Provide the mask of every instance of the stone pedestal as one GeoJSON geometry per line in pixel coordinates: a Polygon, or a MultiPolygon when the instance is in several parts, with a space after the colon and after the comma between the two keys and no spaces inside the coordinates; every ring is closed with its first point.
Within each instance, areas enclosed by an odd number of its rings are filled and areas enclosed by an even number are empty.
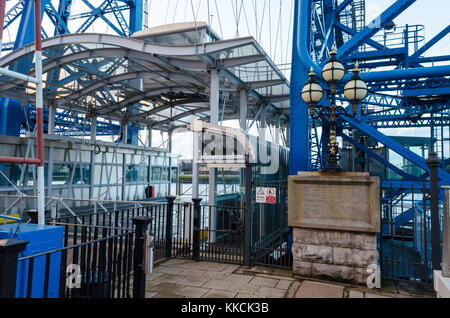
{"type": "Polygon", "coordinates": [[[289,197],[289,225],[293,227],[293,250],[294,262],[293,269],[294,273],[303,276],[322,277],[365,284],[368,276],[368,266],[378,262],[376,234],[380,229],[380,210],[379,179],[364,173],[319,173],[305,172],[298,175],[289,177],[288,185],[289,197]]]}
{"type": "Polygon", "coordinates": [[[450,277],[445,277],[442,272],[442,271],[435,270],[434,272],[433,270],[434,289],[436,292],[438,298],[450,298],[450,277]]]}

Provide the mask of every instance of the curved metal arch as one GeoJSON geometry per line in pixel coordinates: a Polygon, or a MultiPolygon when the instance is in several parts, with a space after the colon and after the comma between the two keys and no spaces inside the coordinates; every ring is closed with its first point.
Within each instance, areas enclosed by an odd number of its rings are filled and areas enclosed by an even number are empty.
{"type": "Polygon", "coordinates": [[[164,125],[176,120],[179,120],[185,117],[197,114],[198,113],[209,111],[209,107],[201,107],[193,109],[181,113],[164,120],[158,122],[158,125],[164,125]]]}
{"type": "Polygon", "coordinates": [[[135,115],[128,116],[129,119],[132,119],[144,116],[145,117],[150,116],[156,114],[161,111],[168,109],[175,106],[182,105],[188,105],[193,103],[208,102],[208,100],[205,95],[205,97],[198,97],[188,98],[173,102],[174,103],[167,103],[160,106],[154,108],[148,111],[143,112],[135,115]]]}
{"type": "MultiPolygon", "coordinates": [[[[95,108],[94,111],[99,115],[105,115],[127,106],[152,97],[156,97],[162,94],[175,91],[184,93],[189,94],[193,93],[192,89],[187,89],[187,87],[162,87],[160,88],[156,88],[152,90],[139,95],[136,95],[121,101],[117,103],[105,105],[95,108]]],[[[198,89],[198,94],[202,94],[201,89],[198,89]]]]}
{"type": "MultiPolygon", "coordinates": [[[[93,33],[83,33],[81,34],[66,34],[46,39],[42,41],[42,49],[44,50],[62,45],[83,44],[96,44],[109,45],[128,49],[153,55],[170,56],[195,56],[203,54],[208,54],[256,43],[253,37],[247,37],[238,39],[226,40],[194,45],[182,46],[178,46],[158,45],[140,40],[113,35],[93,33]]],[[[4,67],[16,61],[21,58],[34,52],[34,42],[12,52],[4,56],[0,62],[0,66],[4,67]]]]}
{"type": "Polygon", "coordinates": [[[180,81],[190,83],[194,80],[198,82],[200,85],[204,84],[197,80],[187,76],[180,74],[168,72],[153,72],[144,71],[140,72],[136,72],[124,73],[118,75],[112,76],[94,83],[68,96],[56,100],[57,105],[65,103],[68,103],[73,100],[90,93],[106,85],[110,85],[124,81],[143,78],[143,79],[162,78],[166,79],[170,81],[180,81]]]}
{"type": "MultiPolygon", "coordinates": [[[[53,69],[60,67],[61,65],[65,65],[73,62],[85,59],[105,57],[104,58],[112,57],[115,58],[125,57],[131,59],[135,59],[152,63],[161,63],[161,60],[154,57],[154,56],[140,52],[137,52],[129,49],[117,48],[102,48],[100,49],[96,49],[79,52],[64,56],[53,60],[43,65],[43,73],[46,73],[53,69]]],[[[2,91],[10,89],[18,85],[25,83],[25,81],[17,80],[13,82],[0,85],[0,90],[2,91]]],[[[186,75],[186,80],[198,82],[200,85],[204,85],[204,83],[200,82],[194,77],[187,77],[186,75]]],[[[32,70],[27,74],[31,76],[34,74],[34,70],[32,70]]],[[[204,64],[203,62],[198,64],[204,64]]]]}

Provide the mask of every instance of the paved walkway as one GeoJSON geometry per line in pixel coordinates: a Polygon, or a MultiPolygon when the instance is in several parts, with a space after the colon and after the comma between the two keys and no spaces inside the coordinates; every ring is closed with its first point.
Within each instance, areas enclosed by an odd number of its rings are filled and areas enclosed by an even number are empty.
{"type": "Polygon", "coordinates": [[[156,266],[153,273],[147,276],[146,297],[151,298],[286,298],[375,298],[432,297],[432,294],[422,294],[413,291],[392,286],[385,287],[381,290],[372,290],[364,287],[294,278],[289,270],[281,270],[262,267],[249,267],[219,263],[207,262],[198,262],[182,259],[171,259],[156,266]]]}

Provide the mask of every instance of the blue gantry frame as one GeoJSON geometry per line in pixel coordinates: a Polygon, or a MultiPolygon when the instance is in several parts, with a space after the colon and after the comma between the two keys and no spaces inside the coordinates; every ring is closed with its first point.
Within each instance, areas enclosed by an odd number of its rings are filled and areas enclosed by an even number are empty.
{"type": "MultiPolygon", "coordinates": [[[[328,57],[328,53],[333,44],[337,45],[339,58],[349,71],[357,60],[364,71],[361,75],[368,85],[369,93],[363,104],[365,113],[354,118],[340,116],[338,132],[344,140],[402,176],[405,182],[415,182],[415,177],[402,171],[374,152],[341,131],[346,128],[356,128],[427,172],[428,168],[423,158],[376,129],[383,128],[414,127],[429,127],[431,132],[430,145],[435,145],[437,140],[433,134],[435,127],[448,129],[450,121],[450,55],[427,57],[423,56],[426,51],[445,37],[450,31],[450,25],[446,25],[441,32],[425,43],[422,33],[424,26],[419,25],[393,26],[392,21],[411,6],[417,0],[397,0],[376,19],[358,28],[358,4],[364,6],[364,0],[339,0],[336,6],[335,0],[295,0],[291,83],[290,162],[290,175],[296,175],[298,171],[308,171],[320,168],[320,159],[326,148],[326,142],[317,138],[317,123],[312,123],[308,113],[307,106],[301,99],[300,94],[312,65],[323,87],[327,86],[320,77],[321,71],[328,57]],[[388,40],[379,33],[395,33],[394,40],[388,40]],[[385,66],[394,66],[393,70],[378,70],[385,66]],[[353,11],[353,15],[349,19],[347,11],[353,11]],[[429,64],[439,62],[437,67],[429,64]]],[[[439,177],[441,184],[450,184],[450,175],[440,168],[439,177]]],[[[342,80],[343,84],[348,80],[349,74],[342,80]]],[[[448,163],[448,158],[442,158],[444,163],[448,163]]],[[[325,96],[322,105],[328,103],[325,96]]],[[[337,98],[346,105],[342,97],[337,98]]],[[[322,126],[327,125],[324,119],[322,126]]]]}

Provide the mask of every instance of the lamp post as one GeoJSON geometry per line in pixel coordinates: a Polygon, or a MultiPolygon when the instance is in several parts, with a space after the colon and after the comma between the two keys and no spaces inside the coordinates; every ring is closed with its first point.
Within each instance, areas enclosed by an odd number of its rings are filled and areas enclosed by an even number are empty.
{"type": "Polygon", "coordinates": [[[358,107],[360,103],[367,95],[368,90],[366,84],[359,75],[358,61],[356,62],[352,77],[346,84],[343,91],[345,98],[352,104],[352,114],[349,114],[342,106],[336,106],[336,91],[338,84],[345,75],[345,69],[341,62],[336,57],[337,52],[333,48],[330,54],[330,59],[328,60],[321,73],[323,78],[330,88],[328,94],[330,101],[330,107],[321,106],[319,103],[324,94],[324,90],[316,79],[316,75],[311,67],[307,82],[304,87],[301,93],[302,99],[308,106],[310,116],[314,119],[324,116],[329,117],[330,127],[330,140],[328,144],[328,153],[325,157],[327,165],[323,171],[330,172],[338,172],[343,170],[339,165],[339,146],[336,140],[336,129],[337,115],[340,113],[353,117],[358,113],[358,107]]]}

